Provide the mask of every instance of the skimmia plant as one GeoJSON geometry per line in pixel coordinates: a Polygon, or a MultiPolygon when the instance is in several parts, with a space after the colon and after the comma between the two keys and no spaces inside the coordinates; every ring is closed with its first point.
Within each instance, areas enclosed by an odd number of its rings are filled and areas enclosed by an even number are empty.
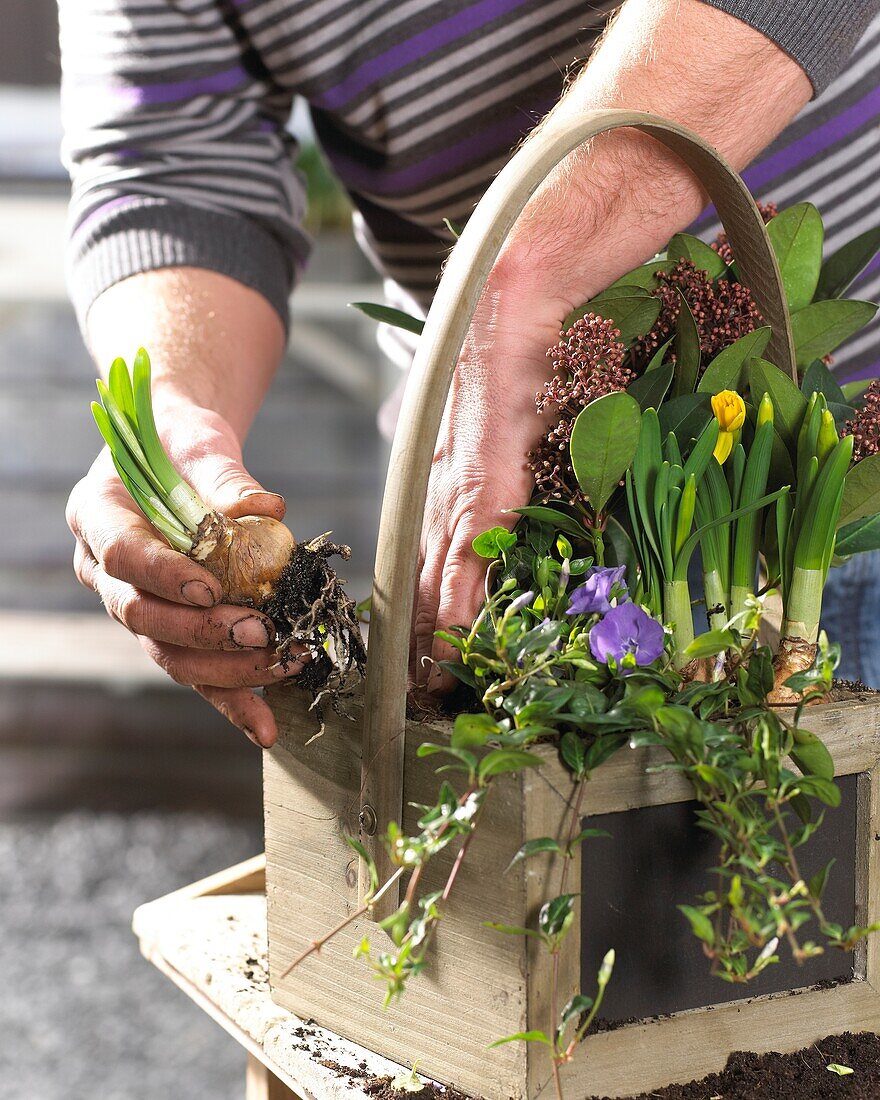
{"type": "Polygon", "coordinates": [[[297,543],[287,527],[270,517],[250,515],[236,520],[208,506],[176,470],[160,441],[153,414],[150,361],[145,349],[138,350],[131,373],[122,358],[112,362],[107,383],[97,380],[100,403],[92,402],[93,416],[110,452],[119,477],[146,518],[173,548],[201,563],[220,581],[224,602],[257,607],[269,615],[276,627],[280,660],[287,663],[293,642],[306,646],[312,658],[304,674],[316,700],[326,694],[334,702],[345,683],[362,671],[365,655],[355,609],[326,560],[336,553],[348,558],[349,548],[332,544],[323,537],[307,543],[297,543]]]}
{"type": "MultiPolygon", "coordinates": [[[[843,928],[823,911],[822,895],[831,865],[807,880],[800,870],[801,851],[840,798],[828,749],[809,729],[809,704],[827,697],[840,652],[820,631],[822,593],[829,568],[853,554],[880,548],[880,382],[840,385],[829,368],[831,353],[875,316],[875,305],[841,297],[880,247],[880,230],[870,231],[824,259],[822,221],[814,206],[802,202],[788,209],[762,208],[791,312],[798,371],[797,382],[764,357],[772,336],[723,236],[711,245],[682,232],[664,253],[626,275],[566,319],[536,408],[550,425],[527,457],[536,484],[532,500],[514,509],[512,530],[499,526],[477,537],[473,550],[488,561],[485,603],[476,620],[441,634],[459,656],[447,666],[471,694],[472,706],[456,718],[449,741],[423,744],[419,754],[443,758],[443,779],[435,805],[423,807],[417,835],[404,836],[396,822],[388,825],[387,846],[407,884],[403,903],[382,925],[389,937],[380,950],[365,939],[357,949],[395,997],[419,973],[496,779],[541,764],[535,743],[555,742],[576,791],[564,837],[533,837],[512,858],[515,863],[552,851],[561,870],[533,928],[492,924],[499,934],[534,937],[553,959],[546,1028],[498,1040],[534,1042],[546,1047],[560,1098],[560,1071],[594,1021],[615,963],[610,951],[592,989],[560,1004],[559,957],[579,900],[567,887],[582,843],[602,840],[583,824],[591,774],[623,746],[651,746],[690,781],[698,805],[697,822],[716,839],[716,861],[706,893],[679,906],[719,979],[745,984],[788,952],[800,963],[830,947],[849,950],[877,926],[843,928]],[[438,851],[451,847],[457,852],[444,887],[420,892],[425,867],[438,851]],[[782,598],[781,637],[775,653],[758,635],[776,594],[782,598]]],[[[379,306],[361,306],[374,318],[418,332],[422,323],[379,306]]],[[[365,908],[386,888],[377,881],[365,908]]]]}

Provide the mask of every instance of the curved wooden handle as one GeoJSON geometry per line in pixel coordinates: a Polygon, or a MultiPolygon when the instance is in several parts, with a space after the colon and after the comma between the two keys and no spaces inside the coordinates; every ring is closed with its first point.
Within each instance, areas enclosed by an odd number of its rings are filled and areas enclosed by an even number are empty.
{"type": "MultiPolygon", "coordinates": [[[[588,112],[575,120],[545,126],[522,146],[487,189],[450,256],[429,313],[408,380],[390,460],[381,515],[373,588],[366,687],[360,823],[363,841],[378,864],[381,882],[394,871],[380,838],[388,820],[401,820],[405,719],[410,629],[421,528],[431,463],[451,379],[481,292],[506,236],[534,191],[549,173],[572,150],[601,133],[631,126],[661,141],[691,168],[713,200],[731,243],[741,273],[772,332],[767,357],[797,379],[788,311],[779,271],[761,216],[741,178],[710,146],[687,128],[647,113],[610,109],[588,112]]],[[[396,907],[398,895],[389,890],[373,915],[378,919],[396,907]]],[[[366,888],[365,871],[361,867],[362,890],[366,888]]]]}

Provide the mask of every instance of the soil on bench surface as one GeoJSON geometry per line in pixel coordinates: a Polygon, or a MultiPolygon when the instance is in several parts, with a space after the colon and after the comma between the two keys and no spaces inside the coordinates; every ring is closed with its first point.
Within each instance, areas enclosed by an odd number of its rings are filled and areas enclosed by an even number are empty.
{"type": "Polygon", "coordinates": [[[846,1034],[830,1036],[793,1054],[733,1052],[723,1071],[686,1084],[668,1086],[628,1100],[782,1100],[827,1100],[839,1097],[848,1100],[876,1100],[880,1095],[880,1036],[873,1033],[846,1034]],[[850,1068],[853,1073],[842,1075],[828,1069],[830,1065],[850,1068]]]}

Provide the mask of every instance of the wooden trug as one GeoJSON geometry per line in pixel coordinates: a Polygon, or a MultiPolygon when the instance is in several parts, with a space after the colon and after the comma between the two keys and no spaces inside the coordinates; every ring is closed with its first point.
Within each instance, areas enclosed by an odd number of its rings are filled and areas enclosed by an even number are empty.
{"type": "MultiPolygon", "coordinates": [[[[489,796],[480,828],[459,877],[426,972],[411,982],[402,1001],[382,1011],[382,988],[362,961],[352,961],[351,950],[366,934],[377,951],[390,942],[376,924],[360,919],[284,979],[278,976],[302,950],[358,907],[357,863],[343,837],[356,831],[360,774],[360,723],[333,716],[323,737],[307,745],[315,724],[297,690],[276,689],[270,697],[283,734],[265,761],[266,866],[271,990],[276,1002],[394,1060],[418,1065],[429,1076],[490,1100],[523,1100],[550,1095],[549,1066],[542,1047],[516,1043],[489,1050],[493,1040],[515,1032],[549,1028],[547,953],[534,950],[534,940],[503,935],[482,927],[487,920],[534,927],[537,907],[557,890],[558,872],[551,857],[535,857],[501,873],[525,839],[563,832],[573,789],[571,778],[551,746],[539,747],[544,766],[500,781],[489,796]]],[[[625,1096],[721,1070],[731,1049],[792,1051],[835,1031],[880,1029],[880,960],[876,938],[859,957],[855,982],[826,989],[777,994],[696,1010],[591,1036],[562,1073],[567,1100],[597,1095],[625,1096]]],[[[827,741],[839,775],[861,775],[856,918],[861,924],[880,916],[880,795],[874,778],[880,754],[880,701],[866,700],[811,708],[808,726],[827,741]]],[[[623,749],[597,771],[586,792],[585,816],[690,800],[693,790],[676,772],[645,773],[663,758],[662,750],[623,749]]],[[[436,788],[435,763],[414,756],[419,743],[448,737],[449,726],[407,723],[404,804],[432,801],[436,788]]],[[[577,921],[567,939],[560,1002],[578,989],[581,933],[577,921]]],[[[425,890],[448,873],[452,853],[443,853],[426,877],[425,890]]],[[[404,811],[404,828],[413,828],[416,810],[404,811]]],[[[568,889],[582,889],[575,876],[568,889]]]]}
{"type": "MultiPolygon", "coordinates": [[[[446,732],[405,721],[410,622],[423,511],[433,451],[452,375],[482,288],[516,218],[548,173],[576,147],[610,130],[631,126],[667,145],[694,171],[715,204],[737,256],[739,268],[772,332],[767,358],[796,378],[789,315],[778,267],[761,215],[739,176],[701,138],[675,123],[645,113],[609,110],[539,127],[499,174],[469,220],[445,267],[415,358],[400,415],[383,503],[371,608],[370,648],[364,706],[353,722],[331,717],[323,737],[308,745],[316,726],[295,689],[272,692],[281,737],[266,759],[264,787],[271,988],[277,1002],[398,1060],[419,1060],[426,1073],[492,1100],[536,1098],[547,1091],[550,1070],[539,1046],[514,1043],[489,1051],[489,1042],[518,1031],[549,1028],[547,958],[522,937],[502,936],[482,926],[487,919],[529,927],[555,876],[552,856],[519,863],[505,875],[501,871],[526,838],[560,835],[572,795],[572,781],[551,747],[544,747],[544,767],[497,781],[440,929],[427,970],[411,983],[403,1002],[381,1011],[381,989],[364,964],[353,964],[350,950],[367,933],[378,951],[384,934],[371,920],[359,920],[286,978],[280,976],[302,950],[356,910],[367,878],[343,837],[358,835],[378,864],[382,882],[394,871],[381,839],[390,819],[412,832],[417,814],[410,803],[434,803],[437,781],[430,761],[416,759],[417,746],[446,732]]],[[[865,954],[860,980],[849,986],[698,1011],[589,1038],[565,1070],[567,1100],[597,1094],[620,1096],[717,1070],[734,1047],[793,1049],[831,1030],[879,1024],[873,948],[865,954]]],[[[587,812],[604,813],[685,800],[692,796],[685,782],[671,774],[645,775],[656,754],[622,752],[599,770],[589,788],[587,812]]],[[[871,771],[877,759],[877,704],[811,710],[811,724],[826,737],[841,774],[871,771]]],[[[880,832],[873,781],[864,779],[859,905],[877,915],[874,832],[880,832]]],[[[580,953],[577,932],[569,935],[561,1000],[577,988],[580,953]]],[[[449,871],[450,852],[432,862],[425,890],[449,871]]],[[[380,918],[396,905],[396,891],[389,891],[372,917],[380,918]]]]}

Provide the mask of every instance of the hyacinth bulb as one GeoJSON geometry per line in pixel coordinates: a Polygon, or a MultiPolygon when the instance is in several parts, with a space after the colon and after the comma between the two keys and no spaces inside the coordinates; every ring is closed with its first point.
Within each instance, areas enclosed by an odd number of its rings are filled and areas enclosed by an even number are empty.
{"type": "Polygon", "coordinates": [[[283,523],[269,517],[247,516],[237,520],[212,512],[206,518],[205,527],[190,555],[208,569],[221,583],[224,602],[259,607],[267,602],[290,559],[295,546],[294,536],[283,523]]]}

